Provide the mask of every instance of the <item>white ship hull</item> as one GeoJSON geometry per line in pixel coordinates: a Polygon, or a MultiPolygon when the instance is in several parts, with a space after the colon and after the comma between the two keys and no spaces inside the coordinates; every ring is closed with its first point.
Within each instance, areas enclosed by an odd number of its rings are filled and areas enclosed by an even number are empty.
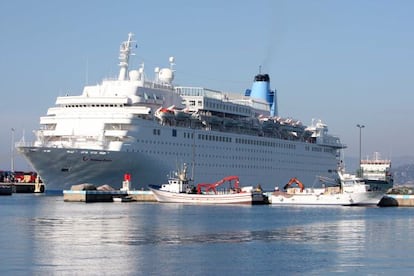
{"type": "Polygon", "coordinates": [[[154,195],[158,202],[167,203],[176,203],[199,204],[264,204],[264,197],[262,193],[248,192],[234,193],[212,194],[197,194],[177,193],[166,191],[159,190],[155,189],[151,189],[154,195]]]}
{"type": "Polygon", "coordinates": [[[298,194],[291,195],[293,194],[288,195],[284,193],[274,194],[270,197],[271,204],[278,205],[338,205],[342,206],[363,205],[377,205],[383,195],[380,193],[373,193],[369,192],[363,193],[351,193],[329,194],[322,194],[315,192],[305,192],[298,194]]]}
{"type": "Polygon", "coordinates": [[[155,137],[152,133],[152,128],[141,128],[139,132],[133,134],[139,142],[131,144],[118,151],[99,150],[95,149],[57,148],[20,146],[19,150],[43,179],[47,189],[70,189],[71,185],[83,183],[91,183],[97,185],[107,184],[115,188],[120,187],[125,173],[130,173],[132,177],[132,187],[136,189],[146,188],[150,185],[162,183],[170,172],[175,170],[178,164],[186,163],[190,165],[190,175],[196,181],[202,180],[208,182],[212,182],[230,174],[239,176],[242,183],[260,184],[266,190],[273,190],[275,186],[285,183],[292,175],[296,175],[305,181],[312,183],[316,175],[329,176],[336,169],[337,161],[335,152],[330,151],[326,152],[324,147],[295,141],[277,140],[271,138],[259,137],[214,131],[190,130],[185,128],[161,127],[154,122],[153,126],[161,130],[159,135],[155,137]],[[219,142],[220,138],[213,140],[199,139],[199,135],[210,135],[206,138],[215,137],[225,137],[229,142],[219,142]],[[268,146],[252,145],[260,142],[273,142],[268,146]],[[245,143],[236,143],[236,138],[243,138],[245,143]],[[176,137],[170,136],[174,128],[177,133],[176,137]],[[188,135],[193,132],[193,138],[180,138],[188,135]]]}

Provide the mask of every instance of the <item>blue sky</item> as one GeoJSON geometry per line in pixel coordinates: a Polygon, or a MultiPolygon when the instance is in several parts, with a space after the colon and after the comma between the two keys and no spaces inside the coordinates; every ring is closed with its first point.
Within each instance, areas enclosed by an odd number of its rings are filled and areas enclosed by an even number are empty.
{"type": "MultiPolygon", "coordinates": [[[[16,0],[0,2],[0,28],[1,34],[0,53],[0,88],[2,99],[0,103],[0,169],[10,169],[11,141],[11,128],[15,129],[15,141],[20,140],[24,132],[26,141],[34,140],[32,131],[38,127],[40,116],[45,115],[48,107],[54,105],[56,97],[68,93],[74,95],[80,94],[85,83],[96,84],[104,78],[117,76],[118,51],[120,42],[126,39],[128,32],[134,32],[138,45],[132,66],[145,62],[147,76],[152,77],[154,66],[168,66],[168,56],[176,56],[176,84],[200,86],[226,91],[243,93],[251,84],[261,65],[262,71],[270,74],[272,88],[278,89],[279,115],[298,119],[308,125],[312,118],[319,118],[328,124],[331,133],[339,136],[348,147],[345,151],[345,156],[359,157],[359,134],[358,123],[366,126],[362,132],[362,152],[363,158],[377,150],[386,158],[414,155],[412,144],[414,116],[411,116],[414,103],[413,83],[414,59],[414,1],[353,0],[347,1],[264,0],[246,1],[138,1],[134,0],[114,1],[26,1],[16,0]]],[[[16,158],[16,169],[30,168],[21,158],[16,158]]]]}

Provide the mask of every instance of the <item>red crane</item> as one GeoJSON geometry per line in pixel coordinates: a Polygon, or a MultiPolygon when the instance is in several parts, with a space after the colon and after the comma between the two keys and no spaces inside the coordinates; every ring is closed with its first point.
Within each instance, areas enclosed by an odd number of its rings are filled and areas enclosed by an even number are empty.
{"type": "Polygon", "coordinates": [[[224,183],[228,181],[229,182],[234,181],[234,189],[237,191],[239,191],[239,177],[237,176],[227,176],[215,183],[201,183],[197,185],[197,193],[200,194],[203,187],[204,188],[206,193],[212,190],[216,195],[217,193],[216,188],[224,183]]]}
{"type": "Polygon", "coordinates": [[[289,180],[289,181],[284,187],[285,190],[291,185],[294,183],[295,183],[299,186],[300,190],[300,192],[303,192],[304,188],[305,188],[303,183],[300,181],[295,177],[294,177],[289,180]]]}

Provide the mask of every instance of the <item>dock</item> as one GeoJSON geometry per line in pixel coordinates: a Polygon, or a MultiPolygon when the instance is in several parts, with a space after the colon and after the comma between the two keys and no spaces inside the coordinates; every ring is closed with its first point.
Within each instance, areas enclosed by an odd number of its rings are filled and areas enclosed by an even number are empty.
{"type": "Polygon", "coordinates": [[[92,184],[85,184],[75,185],[71,187],[71,190],[63,190],[63,197],[65,202],[87,202],[85,203],[94,202],[156,202],[156,199],[151,191],[147,190],[132,190],[131,188],[130,175],[126,174],[122,183],[122,187],[120,190],[116,190],[111,187],[107,185],[103,185],[98,187],[92,184]]]}
{"type": "Polygon", "coordinates": [[[0,186],[0,195],[12,195],[13,190],[11,185],[7,183],[1,183],[0,186]]]}
{"type": "Polygon", "coordinates": [[[16,193],[44,193],[45,191],[45,185],[42,183],[13,183],[13,192],[16,193]]]}
{"type": "Polygon", "coordinates": [[[414,195],[407,195],[391,194],[387,194],[383,196],[378,204],[378,206],[383,207],[414,207],[414,195]]]}
{"type": "Polygon", "coordinates": [[[12,193],[45,193],[45,186],[40,177],[36,172],[29,172],[15,171],[0,171],[0,184],[3,188],[3,192],[7,190],[6,188],[11,189],[12,193]]]}
{"type": "Polygon", "coordinates": [[[74,190],[63,190],[63,197],[65,202],[87,202],[85,203],[94,202],[112,202],[117,201],[118,197],[122,202],[128,202],[132,201],[139,202],[156,202],[155,198],[151,191],[139,190],[122,191],[122,190],[107,191],[95,190],[84,190],[80,191],[74,190]],[[129,199],[127,200],[122,200],[123,199],[129,199]]]}
{"type": "Polygon", "coordinates": [[[381,199],[378,204],[378,206],[383,207],[414,207],[414,187],[400,186],[398,187],[394,187],[387,192],[381,199]]]}
{"type": "Polygon", "coordinates": [[[10,183],[12,182],[1,182],[0,185],[2,188],[0,192],[0,194],[7,191],[11,191],[11,193],[44,193],[45,191],[45,185],[42,183],[34,183],[16,182],[10,183]]]}

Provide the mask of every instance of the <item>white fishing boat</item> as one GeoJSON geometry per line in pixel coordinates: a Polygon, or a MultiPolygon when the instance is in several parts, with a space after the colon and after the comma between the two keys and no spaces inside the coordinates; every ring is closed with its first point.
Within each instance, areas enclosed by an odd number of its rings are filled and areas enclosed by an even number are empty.
{"type": "MultiPolygon", "coordinates": [[[[285,191],[275,190],[271,195],[270,200],[271,204],[282,205],[340,205],[344,206],[361,205],[377,205],[382,196],[381,192],[370,190],[370,186],[366,184],[359,178],[354,175],[342,173],[341,171],[338,171],[339,178],[335,185],[315,188],[313,187],[308,188],[300,181],[296,178],[291,178],[284,188],[285,191]],[[289,187],[293,184],[297,184],[298,187],[289,187]]],[[[328,178],[324,178],[320,177],[319,180],[327,183],[328,178]]]]}
{"type": "Polygon", "coordinates": [[[168,184],[163,184],[161,187],[157,188],[150,186],[150,190],[153,192],[154,196],[158,202],[169,203],[209,204],[267,204],[267,198],[260,187],[253,188],[252,186],[246,187],[239,187],[239,178],[236,176],[228,176],[214,183],[201,183],[196,186],[191,184],[192,181],[187,176],[187,167],[184,166],[183,170],[168,179],[168,184]],[[222,189],[218,189],[218,187],[226,183],[230,183],[229,187],[222,189]]]}

